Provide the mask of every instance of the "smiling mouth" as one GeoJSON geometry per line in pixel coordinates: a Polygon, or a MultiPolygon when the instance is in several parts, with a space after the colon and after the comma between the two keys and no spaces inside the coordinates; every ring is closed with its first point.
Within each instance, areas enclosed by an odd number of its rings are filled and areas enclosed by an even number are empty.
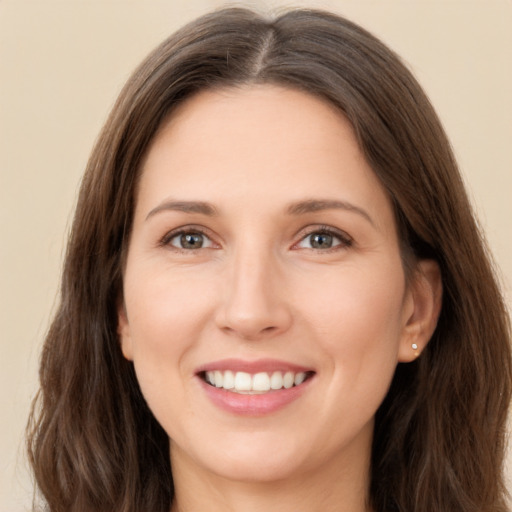
{"type": "Polygon", "coordinates": [[[299,386],[314,375],[314,371],[298,372],[289,371],[283,372],[279,371],[269,372],[261,372],[253,374],[241,371],[236,372],[229,370],[223,371],[216,370],[201,372],[199,375],[206,383],[213,387],[220,388],[234,393],[245,394],[263,394],[291,388],[299,386]]]}

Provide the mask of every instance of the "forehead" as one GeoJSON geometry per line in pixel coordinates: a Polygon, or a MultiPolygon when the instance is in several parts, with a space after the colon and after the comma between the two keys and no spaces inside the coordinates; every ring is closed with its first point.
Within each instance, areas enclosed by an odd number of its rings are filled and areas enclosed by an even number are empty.
{"type": "Polygon", "coordinates": [[[304,155],[311,149],[330,151],[342,139],[346,141],[345,154],[350,147],[352,156],[362,156],[351,126],[339,109],[324,99],[295,89],[272,85],[251,85],[240,87],[233,87],[202,91],[187,99],[175,109],[159,129],[150,146],[143,168],[150,167],[158,156],[162,156],[164,151],[173,151],[177,157],[193,146],[195,152],[190,157],[206,152],[211,153],[216,151],[225,160],[232,154],[236,158],[243,156],[242,151],[247,149],[253,156],[262,154],[263,149],[271,156],[284,155],[286,150],[291,149],[304,155]]]}
{"type": "Polygon", "coordinates": [[[346,194],[373,207],[389,207],[389,202],[382,186],[361,152],[351,125],[341,112],[327,101],[301,91],[270,85],[253,85],[239,88],[229,88],[202,92],[190,98],[177,108],[162,126],[152,142],[142,167],[139,200],[144,201],[150,196],[155,200],[166,195],[177,196],[181,199],[220,202],[237,198],[241,206],[264,199],[266,203],[299,200],[309,197],[346,194]]]}
{"type": "Polygon", "coordinates": [[[250,84],[238,86],[230,86],[203,90],[193,95],[177,106],[159,131],[158,136],[164,131],[174,129],[179,124],[182,128],[188,124],[194,124],[198,119],[206,132],[213,126],[217,129],[223,124],[228,130],[230,126],[225,121],[231,124],[239,122],[248,128],[247,120],[251,120],[254,127],[256,122],[267,121],[269,127],[274,126],[278,129],[281,123],[292,120],[297,122],[297,128],[303,128],[304,133],[311,134],[305,121],[310,117],[324,116],[324,123],[328,118],[334,124],[344,123],[350,128],[350,124],[340,110],[327,100],[319,96],[292,87],[270,84],[250,84]],[[220,118],[216,115],[220,113],[224,114],[220,118]],[[297,111],[296,106],[302,107],[297,111]]]}

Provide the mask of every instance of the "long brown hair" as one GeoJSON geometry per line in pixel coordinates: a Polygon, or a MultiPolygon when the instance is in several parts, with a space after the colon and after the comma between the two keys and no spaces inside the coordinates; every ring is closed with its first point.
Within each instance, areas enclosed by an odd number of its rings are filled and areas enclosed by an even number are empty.
{"type": "Polygon", "coordinates": [[[161,123],[180,102],[202,89],[256,83],[279,84],[320,96],[338,107],[352,124],[364,154],[393,201],[404,250],[420,258],[434,258],[441,268],[444,290],[442,313],[433,338],[416,362],[398,365],[389,393],[377,413],[371,469],[370,504],[375,511],[460,512],[502,512],[506,510],[503,471],[506,419],[511,397],[512,371],[508,317],[482,237],[476,225],[448,140],[426,96],[399,58],[371,34],[343,18],[322,11],[295,10],[269,20],[245,9],[230,8],[204,16],[170,37],[143,62],[125,86],[96,144],[84,176],[66,257],[59,307],[45,341],[40,368],[41,389],[35,403],[28,431],[29,454],[39,488],[51,512],[105,512],[168,511],[174,494],[166,434],[153,417],[140,392],[132,365],[121,354],[117,333],[117,305],[122,293],[122,264],[132,223],[135,195],[141,160],[161,123]]]}

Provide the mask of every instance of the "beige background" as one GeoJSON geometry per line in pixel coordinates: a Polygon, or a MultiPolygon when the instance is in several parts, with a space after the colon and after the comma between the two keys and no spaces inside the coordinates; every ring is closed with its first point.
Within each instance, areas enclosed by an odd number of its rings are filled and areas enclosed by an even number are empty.
{"type": "MultiPolygon", "coordinates": [[[[213,0],[123,1],[64,0],[12,1],[0,0],[0,331],[0,512],[17,512],[31,509],[32,486],[23,453],[23,431],[31,399],[36,389],[38,354],[51,311],[54,307],[63,249],[79,180],[93,142],[124,80],[149,50],[180,25],[206,11],[226,3],[213,0]]],[[[305,5],[329,8],[344,14],[367,27],[402,55],[424,86],[438,110],[450,136],[481,221],[502,272],[509,305],[512,294],[512,150],[512,2],[508,0],[394,0],[289,1],[250,2],[257,7],[305,5]]]]}

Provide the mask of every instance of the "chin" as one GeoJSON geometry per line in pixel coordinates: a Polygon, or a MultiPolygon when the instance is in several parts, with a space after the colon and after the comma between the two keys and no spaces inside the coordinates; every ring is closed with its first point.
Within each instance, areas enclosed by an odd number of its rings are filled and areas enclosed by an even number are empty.
{"type": "Polygon", "coordinates": [[[289,479],[299,472],[299,468],[297,465],[297,456],[294,457],[296,463],[292,465],[289,461],[275,458],[270,460],[260,455],[251,460],[244,460],[228,458],[214,468],[211,468],[220,476],[229,480],[247,483],[264,483],[275,482],[289,479]]]}
{"type": "MultiPolygon", "coordinates": [[[[309,463],[303,452],[290,435],[285,439],[281,436],[253,432],[242,435],[233,433],[223,437],[227,442],[213,442],[201,447],[196,445],[194,453],[190,453],[189,462],[210,474],[232,481],[260,483],[284,480],[290,478],[304,470],[303,466],[309,463]]],[[[171,459],[182,459],[189,456],[178,448],[174,451],[171,445],[171,459]]]]}

